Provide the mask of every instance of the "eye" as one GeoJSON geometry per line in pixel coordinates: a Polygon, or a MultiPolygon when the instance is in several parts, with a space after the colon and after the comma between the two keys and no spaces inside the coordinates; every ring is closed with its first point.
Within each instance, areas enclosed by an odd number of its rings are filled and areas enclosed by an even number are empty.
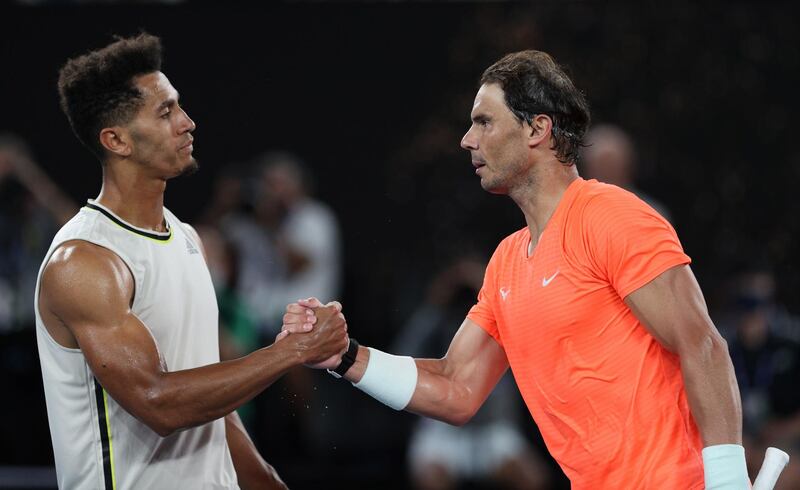
{"type": "Polygon", "coordinates": [[[159,117],[163,119],[168,119],[171,113],[171,111],[168,111],[164,113],[159,117]]]}

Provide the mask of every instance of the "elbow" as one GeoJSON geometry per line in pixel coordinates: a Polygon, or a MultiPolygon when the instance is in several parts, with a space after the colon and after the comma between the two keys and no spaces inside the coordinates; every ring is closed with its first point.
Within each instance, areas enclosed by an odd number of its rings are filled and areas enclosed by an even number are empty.
{"type": "Polygon", "coordinates": [[[477,412],[479,408],[479,405],[469,404],[465,404],[462,406],[451,407],[446,412],[444,416],[441,420],[451,425],[459,427],[463,426],[471,420],[477,412]]]}
{"type": "Polygon", "coordinates": [[[712,329],[683,346],[679,353],[679,357],[686,360],[693,359],[705,363],[712,362],[729,362],[729,354],[728,345],[725,339],[712,326],[712,329]]]}
{"type": "Polygon", "coordinates": [[[149,421],[145,423],[154,431],[161,437],[165,438],[171,435],[179,429],[175,427],[161,421],[149,421]]]}
{"type": "Polygon", "coordinates": [[[150,390],[144,395],[145,403],[145,408],[138,418],[147,426],[161,437],[167,437],[181,429],[178,419],[172,413],[173,411],[169,409],[166,405],[164,396],[156,390],[150,390]]]}
{"type": "Polygon", "coordinates": [[[463,413],[461,414],[454,414],[450,416],[448,420],[445,420],[445,422],[451,425],[458,427],[464,426],[466,424],[471,420],[474,414],[463,413]]]}
{"type": "Polygon", "coordinates": [[[713,331],[705,335],[703,342],[702,353],[712,358],[729,358],[729,353],[727,341],[714,329],[713,331]]]}

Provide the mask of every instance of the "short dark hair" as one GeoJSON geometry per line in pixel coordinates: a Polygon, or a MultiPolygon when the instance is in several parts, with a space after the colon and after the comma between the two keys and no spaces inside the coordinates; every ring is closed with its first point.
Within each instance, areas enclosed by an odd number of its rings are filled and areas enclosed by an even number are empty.
{"type": "Polygon", "coordinates": [[[527,50],[506,55],[483,72],[480,81],[481,85],[495,83],[499,84],[504,91],[506,104],[520,122],[525,121],[530,124],[537,114],[547,114],[553,122],[554,149],[557,157],[562,163],[574,164],[578,162],[580,148],[584,146],[583,139],[590,123],[589,106],[583,93],[577,89],[562,67],[557,64],[549,54],[539,51],[527,50]]]}
{"type": "Polygon", "coordinates": [[[129,122],[143,104],[143,95],[134,84],[134,77],[160,71],[162,60],[162,47],[160,38],[144,32],[128,39],[115,36],[116,41],[105,47],[68,60],[59,72],[58,87],[61,107],[78,139],[103,162],[105,153],[98,137],[101,128],[129,122]]]}

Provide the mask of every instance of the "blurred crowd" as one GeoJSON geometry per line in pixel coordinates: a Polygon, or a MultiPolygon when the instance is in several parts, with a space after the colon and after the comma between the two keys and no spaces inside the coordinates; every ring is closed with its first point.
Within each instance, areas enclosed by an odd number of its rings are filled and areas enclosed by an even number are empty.
{"type": "MultiPolygon", "coordinates": [[[[297,368],[239,411],[258,445],[288,480],[311,486],[331,473],[382,482],[380,472],[391,475],[398,487],[425,490],[463,489],[531,489],[568,488],[568,483],[546,452],[509,373],[474,419],[461,429],[406,414],[395,414],[349,390],[343,389],[323,372],[297,368]],[[363,428],[382,427],[383,435],[379,442],[363,428]]],[[[246,163],[221,167],[212,192],[192,222],[202,237],[220,309],[221,358],[230,360],[272,342],[280,327],[285,304],[311,295],[325,301],[347,297],[343,253],[347,240],[340,228],[340,218],[331,206],[316,198],[314,168],[292,152],[272,151],[257,155],[246,163]]],[[[0,136],[0,361],[3,365],[5,392],[16,394],[2,405],[0,437],[18,442],[1,450],[0,465],[51,464],[38,360],[35,355],[31,301],[39,264],[55,231],[77,211],[77,205],[43,172],[23,140],[9,134],[0,136]],[[33,428],[20,438],[19,426],[33,428]]],[[[728,342],[742,397],[746,448],[752,476],[756,474],[767,446],[780,446],[794,457],[778,488],[800,488],[800,392],[795,388],[800,375],[800,320],[776,300],[777,284],[769,263],[745,263],[718,287],[724,290],[712,305],[712,317],[728,342]]],[[[427,357],[441,356],[479,291],[489,249],[474,253],[468,247],[418,275],[413,294],[387,283],[386,288],[408,307],[396,313],[398,325],[388,349],[399,354],[427,357]]],[[[599,123],[589,133],[580,166],[581,175],[628,188],[670,220],[668,205],[658,201],[638,187],[639,152],[633,139],[622,127],[599,123]]],[[[353,336],[368,332],[368,325],[351,325],[353,336]]]]}
{"type": "MultiPolygon", "coordinates": [[[[742,397],[745,443],[751,477],[755,476],[767,446],[781,447],[793,456],[777,488],[800,489],[800,322],[795,293],[800,277],[793,268],[800,235],[797,207],[782,194],[797,180],[800,158],[793,143],[791,97],[798,73],[796,17],[775,5],[671,3],[634,5],[625,3],[541,2],[536,5],[510,4],[453,11],[372,9],[371,14],[419,23],[420,32],[393,45],[424,39],[427,16],[437,32],[436,42],[424,47],[431,65],[407,65],[414,73],[403,82],[421,84],[419,109],[402,111],[397,86],[367,78],[358,87],[369,108],[349,100],[339,110],[368,113],[377,128],[398,138],[382,155],[363,140],[367,157],[353,158],[346,179],[367,179],[370,191],[326,203],[317,193],[328,162],[293,153],[263,149],[235,163],[216,161],[205,167],[214,173],[212,190],[187,219],[201,234],[219,305],[221,358],[231,359],[273,342],[286,303],[309,296],[342,301],[352,335],[365,343],[399,354],[440,357],[478,293],[485,264],[500,238],[525,225],[516,209],[481,190],[458,143],[466,127],[480,65],[523,47],[544,48],[567,64],[578,86],[586,88],[595,121],[579,166],[581,176],[618,185],[638,195],[672,223],[687,246],[714,321],[726,339],[742,397]],[[371,205],[380,211],[360,213],[371,205]]],[[[474,420],[459,428],[391,410],[318,370],[296,369],[239,410],[258,448],[293,488],[330,488],[332,480],[350,488],[412,489],[569,489],[569,484],[547,452],[510,375],[505,377],[474,420]]],[[[0,441],[0,466],[53,466],[39,363],[36,355],[32,301],[38,268],[55,232],[80,206],[41,169],[64,170],[59,161],[40,162],[23,138],[0,133],[0,370],[4,403],[0,405],[0,441]]],[[[225,71],[244,64],[247,75],[233,90],[273,101],[262,92],[288,63],[266,73],[242,61],[253,55],[237,41],[223,45],[225,22],[238,31],[256,33],[250,45],[273,44],[304,65],[320,41],[303,29],[274,29],[276,42],[261,32],[263,17],[241,7],[242,17],[198,16],[198,33],[214,25],[213,48],[233,60],[214,59],[225,71]]],[[[299,8],[301,21],[329,36],[329,57],[349,68],[346,83],[397,64],[385,38],[368,56],[359,50],[362,32],[331,36],[339,28],[334,9],[322,11],[323,22],[299,8]],[[364,58],[376,65],[360,72],[364,58]]],[[[26,53],[11,14],[5,26],[15,39],[5,54],[26,53]]],[[[198,35],[190,40],[203,59],[187,57],[193,71],[212,50],[198,35]]],[[[80,12],[54,9],[72,36],[80,12]]],[[[84,2],[18,0],[16,4],[43,8],[84,2]]],[[[313,98],[321,82],[315,78],[302,95],[320,106],[334,101],[313,98]]],[[[38,117],[13,122],[30,133],[42,123],[38,117]]],[[[229,104],[255,120],[264,115],[241,104],[229,104]]],[[[141,1],[131,3],[131,22],[140,23],[141,1]]],[[[32,103],[55,104],[39,96],[24,98],[26,115],[32,103]]],[[[197,100],[209,89],[198,81],[197,100]]],[[[325,72],[324,60],[313,60],[319,73],[325,72]]],[[[151,10],[170,22],[168,10],[151,10]]],[[[342,92],[334,79],[318,78],[342,92]]],[[[33,58],[26,72],[42,64],[33,58]]],[[[4,92],[21,93],[13,84],[4,92]]]]}

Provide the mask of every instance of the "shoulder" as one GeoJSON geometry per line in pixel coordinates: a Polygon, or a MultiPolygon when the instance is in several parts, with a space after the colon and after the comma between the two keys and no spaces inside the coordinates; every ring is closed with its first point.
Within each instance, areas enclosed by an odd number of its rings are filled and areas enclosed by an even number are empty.
{"type": "Polygon", "coordinates": [[[201,242],[200,236],[196,229],[190,224],[185,222],[181,222],[181,225],[189,237],[196,241],[197,243],[201,242]]]}
{"type": "Polygon", "coordinates": [[[660,227],[667,225],[667,221],[650,206],[636,195],[629,191],[613,185],[591,180],[586,182],[580,193],[575,200],[568,218],[567,228],[593,229],[613,233],[639,225],[651,226],[655,224],[660,227]]]}
{"type": "Polygon", "coordinates": [[[124,291],[128,290],[133,291],[133,276],[125,263],[117,254],[106,248],[83,240],[71,240],[63,243],[55,249],[43,270],[42,277],[42,293],[52,292],[57,296],[65,298],[72,298],[83,295],[94,295],[105,290],[110,287],[124,291]]]}
{"type": "Polygon", "coordinates": [[[487,268],[487,272],[493,271],[497,269],[505,269],[504,264],[511,260],[516,256],[523,256],[517,254],[523,254],[523,250],[526,250],[530,235],[528,229],[525,227],[507,236],[498,244],[489,261],[487,268]]]}
{"type": "Polygon", "coordinates": [[[495,251],[494,255],[506,255],[520,247],[528,243],[530,235],[527,227],[524,227],[505,237],[498,245],[495,251]]]}
{"type": "Polygon", "coordinates": [[[642,208],[647,207],[646,203],[634,194],[629,191],[615,185],[599,182],[594,180],[586,181],[586,183],[576,198],[575,202],[579,209],[592,212],[602,211],[610,209],[629,208],[642,208]]]}

